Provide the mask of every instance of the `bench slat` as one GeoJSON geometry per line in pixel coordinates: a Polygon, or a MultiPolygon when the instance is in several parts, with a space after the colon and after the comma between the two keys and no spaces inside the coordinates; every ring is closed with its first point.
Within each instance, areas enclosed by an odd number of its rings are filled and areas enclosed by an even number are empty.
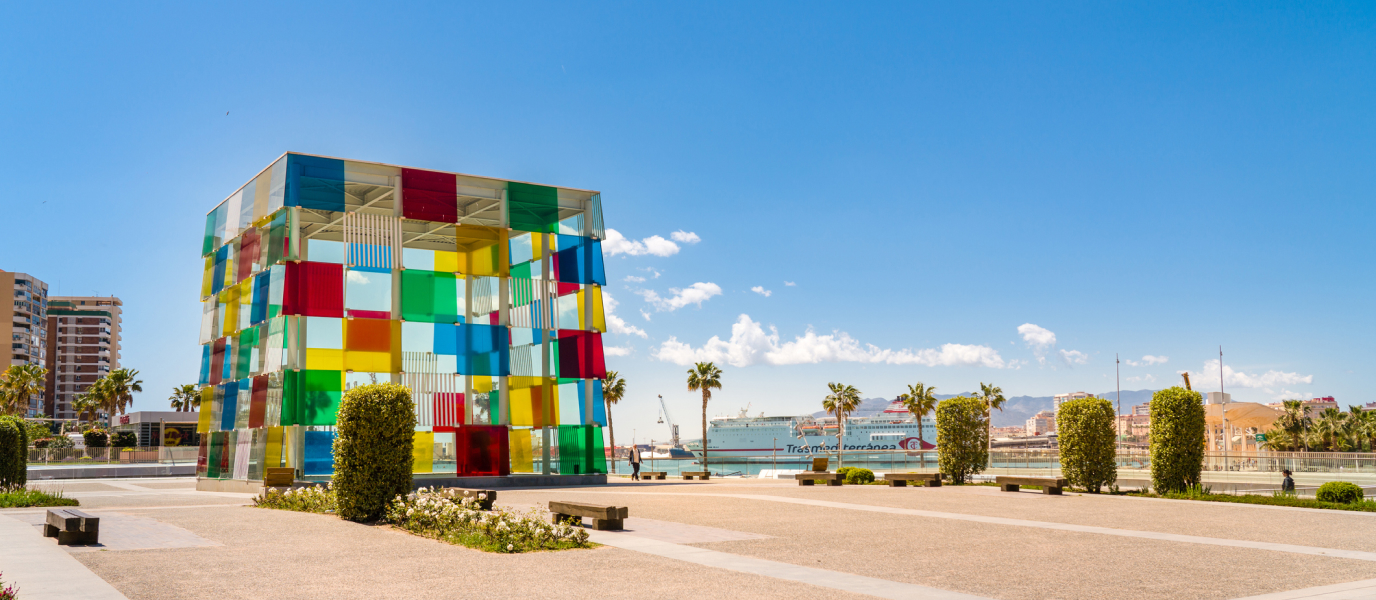
{"type": "Polygon", "coordinates": [[[1009,476],[996,476],[996,483],[1005,484],[1032,486],[1066,487],[1068,483],[1066,479],[1062,478],[1015,477],[1009,476]]]}
{"type": "Polygon", "coordinates": [[[594,505],[570,502],[549,501],[549,509],[551,513],[590,518],[608,520],[625,519],[628,515],[628,507],[594,505]]]}

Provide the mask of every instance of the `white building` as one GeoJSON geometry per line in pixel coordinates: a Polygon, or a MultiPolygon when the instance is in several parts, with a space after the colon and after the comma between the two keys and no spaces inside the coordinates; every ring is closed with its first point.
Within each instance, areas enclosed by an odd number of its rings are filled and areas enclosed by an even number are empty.
{"type": "Polygon", "coordinates": [[[1058,412],[1061,405],[1065,402],[1073,400],[1093,397],[1093,395],[1082,391],[1071,393],[1055,395],[1053,401],[1053,412],[1058,412]]]}
{"type": "Polygon", "coordinates": [[[1212,405],[1217,404],[1225,404],[1231,402],[1231,394],[1220,392],[1207,392],[1206,404],[1212,405]]]}
{"type": "Polygon", "coordinates": [[[1052,411],[1041,411],[1027,420],[1025,428],[1025,435],[1030,436],[1035,436],[1055,432],[1056,426],[1055,413],[1052,411]]]}

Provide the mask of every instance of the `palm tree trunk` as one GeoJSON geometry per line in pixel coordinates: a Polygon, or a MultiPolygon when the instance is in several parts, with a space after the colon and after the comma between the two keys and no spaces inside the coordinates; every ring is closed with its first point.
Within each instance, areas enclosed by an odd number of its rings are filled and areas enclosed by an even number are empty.
{"type": "Polygon", "coordinates": [[[919,442],[919,447],[920,469],[925,469],[925,441],[923,437],[923,429],[920,415],[918,418],[919,442]]]}
{"type": "Polygon", "coordinates": [[[612,420],[611,403],[607,401],[606,406],[610,444],[612,450],[611,473],[617,473],[615,460],[616,460],[614,436],[614,429],[612,420]]]}
{"type": "Polygon", "coordinates": [[[707,426],[706,411],[708,403],[708,390],[705,386],[702,391],[703,398],[702,411],[702,462],[704,471],[711,471],[708,467],[708,449],[707,426]]]}

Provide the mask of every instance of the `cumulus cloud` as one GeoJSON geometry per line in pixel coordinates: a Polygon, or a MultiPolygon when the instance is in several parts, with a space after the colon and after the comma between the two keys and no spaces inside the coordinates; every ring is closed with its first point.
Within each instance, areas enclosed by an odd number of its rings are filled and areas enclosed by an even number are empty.
{"type": "Polygon", "coordinates": [[[1135,367],[1140,366],[1149,366],[1157,364],[1165,364],[1169,359],[1165,356],[1144,355],[1140,361],[1136,361],[1129,359],[1122,361],[1127,365],[1135,367]]]}
{"type": "Polygon", "coordinates": [[[631,256],[650,255],[665,257],[673,255],[679,252],[680,248],[676,243],[656,234],[641,240],[632,240],[627,238],[616,229],[606,229],[607,238],[601,244],[603,251],[608,255],[626,254],[631,256]]]}
{"type": "Polygon", "coordinates": [[[1059,350],[1058,353],[1067,366],[1072,366],[1075,364],[1086,364],[1089,358],[1087,354],[1076,350],[1059,350]]]}
{"type": "Polygon", "coordinates": [[[647,335],[645,331],[635,326],[627,324],[624,319],[614,313],[615,309],[619,304],[608,291],[603,290],[603,302],[605,317],[610,333],[614,334],[629,335],[635,335],[647,340],[647,335]]]}
{"type": "MultiPolygon", "coordinates": [[[[1262,389],[1286,385],[1311,384],[1313,379],[1313,375],[1303,375],[1293,372],[1285,372],[1274,370],[1269,370],[1260,374],[1251,374],[1234,370],[1231,366],[1223,365],[1223,381],[1225,386],[1262,389]]],[[[1206,382],[1214,382],[1219,381],[1219,368],[1220,362],[1217,358],[1205,362],[1201,372],[1190,372],[1191,382],[1198,382],[1196,386],[1204,386],[1206,382]]]]}
{"type": "Polygon", "coordinates": [[[784,285],[788,287],[792,287],[796,286],[796,283],[791,281],[786,281],[785,280],[784,285]]]}
{"type": "Polygon", "coordinates": [[[811,329],[789,341],[782,342],[776,327],[770,326],[768,331],[744,313],[733,326],[729,341],[715,335],[702,346],[697,348],[671,337],[652,355],[659,360],[684,365],[705,361],[722,362],[738,367],[760,364],[780,365],[811,364],[823,362],[849,362],[938,366],[979,366],[1003,369],[1008,366],[996,350],[985,346],[957,344],[946,344],[934,349],[900,350],[881,349],[871,344],[862,344],[843,331],[821,336],[811,329]]]}
{"type": "Polygon", "coordinates": [[[603,351],[605,356],[626,356],[631,354],[632,350],[629,346],[625,347],[609,346],[604,346],[603,351]]]}
{"type": "Polygon", "coordinates": [[[1148,383],[1156,381],[1156,378],[1152,375],[1148,374],[1147,375],[1128,377],[1124,380],[1131,383],[1141,382],[1148,383]]]}
{"type": "Polygon", "coordinates": [[[1046,361],[1046,355],[1056,345],[1056,337],[1054,333],[1035,324],[1025,323],[1016,329],[1027,345],[1032,349],[1039,363],[1044,365],[1046,361]]]}
{"type": "Polygon", "coordinates": [[[629,282],[640,283],[646,281],[646,278],[637,276],[629,275],[624,278],[624,281],[629,282]]]}
{"type": "Polygon", "coordinates": [[[772,295],[772,291],[766,289],[762,286],[755,286],[751,288],[751,292],[752,291],[763,296],[768,297],[772,295]]]}
{"type": "Polygon", "coordinates": [[[695,232],[686,232],[682,230],[679,230],[671,233],[671,239],[678,242],[688,244],[695,244],[701,241],[701,239],[695,232]]]}
{"type": "Polygon", "coordinates": [[[651,314],[643,309],[640,309],[639,311],[641,315],[646,321],[650,321],[651,319],[651,314]]]}
{"type": "Polygon", "coordinates": [[[691,304],[701,307],[701,303],[723,292],[717,284],[709,282],[697,282],[686,288],[672,288],[668,291],[672,294],[666,298],[660,296],[653,290],[643,290],[638,293],[659,312],[673,311],[691,304]]]}

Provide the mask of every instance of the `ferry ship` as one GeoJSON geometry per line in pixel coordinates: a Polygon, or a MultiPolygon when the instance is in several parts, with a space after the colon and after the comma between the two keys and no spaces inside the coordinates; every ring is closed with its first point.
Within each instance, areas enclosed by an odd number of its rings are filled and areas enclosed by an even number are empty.
{"type": "MultiPolygon", "coordinates": [[[[804,458],[812,454],[836,451],[838,425],[835,417],[830,416],[819,418],[808,416],[782,417],[748,417],[743,409],[738,417],[720,417],[710,420],[707,434],[710,461],[715,462],[739,458],[804,458]]],[[[920,437],[918,420],[896,400],[875,415],[847,418],[842,444],[845,451],[913,451],[934,449],[937,438],[934,419],[929,415],[922,420],[920,437]]],[[[696,441],[685,444],[696,457],[701,458],[701,443],[696,441]]]]}

